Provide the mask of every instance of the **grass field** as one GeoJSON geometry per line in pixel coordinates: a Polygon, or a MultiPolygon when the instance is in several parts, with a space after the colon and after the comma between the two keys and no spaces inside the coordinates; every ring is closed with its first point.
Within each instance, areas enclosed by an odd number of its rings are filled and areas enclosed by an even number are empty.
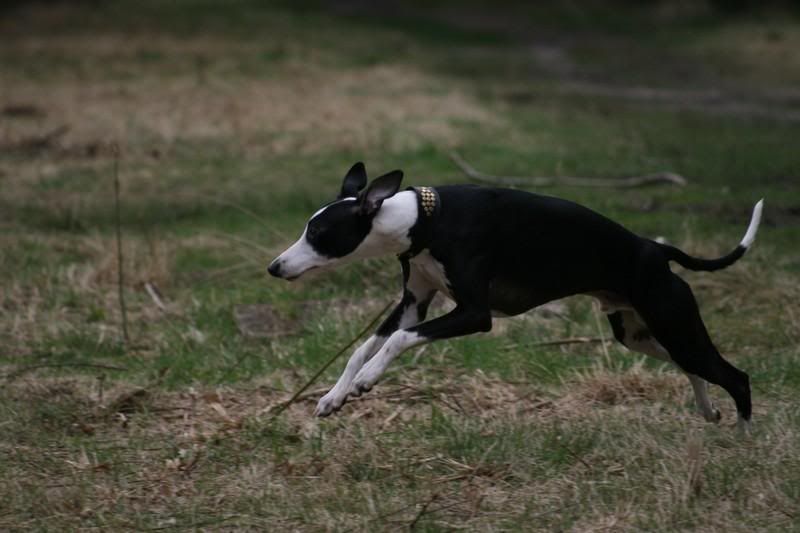
{"type": "Polygon", "coordinates": [[[729,19],[685,3],[625,4],[624,14],[603,2],[569,3],[558,10],[512,3],[502,10],[472,1],[398,4],[183,0],[168,2],[32,3],[0,12],[0,530],[111,530],[442,531],[615,530],[800,531],[800,126],[800,27],[796,13],[756,13],[729,19]],[[293,285],[265,277],[267,262],[295,239],[310,213],[334,196],[350,164],[363,159],[371,175],[402,167],[409,186],[466,182],[448,155],[454,149],[483,171],[495,174],[613,178],[669,171],[685,175],[688,185],[621,190],[554,186],[537,190],[582,202],[646,236],[662,236],[695,255],[716,256],[741,240],[754,202],[765,196],[765,217],[755,246],[741,262],[717,274],[681,272],[692,285],[719,351],[752,377],[755,431],[748,438],[736,434],[734,404],[720,388],[711,387],[724,419],[714,426],[696,414],[689,384],[681,372],[606,341],[612,334],[594,302],[580,296],[516,318],[497,320],[490,334],[433,344],[404,355],[375,389],[327,420],[312,419],[314,404],[339,375],[344,357],[277,418],[273,411],[399,294],[399,269],[392,258],[358,264],[293,285]],[[118,145],[128,342],[124,344],[118,295],[114,195],[114,143],[118,145]],[[573,338],[595,339],[587,343],[550,343],[573,338]]]}

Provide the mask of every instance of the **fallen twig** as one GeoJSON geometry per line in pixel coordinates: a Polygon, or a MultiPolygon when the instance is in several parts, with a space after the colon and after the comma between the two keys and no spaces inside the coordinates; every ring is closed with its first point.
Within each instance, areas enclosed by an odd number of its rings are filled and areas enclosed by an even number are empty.
{"type": "Polygon", "coordinates": [[[148,531],[161,531],[175,529],[188,529],[195,530],[202,529],[220,524],[240,517],[241,515],[236,514],[229,516],[209,519],[201,521],[197,521],[189,523],[178,523],[177,521],[149,528],[148,531]]]}
{"type": "Polygon", "coordinates": [[[607,339],[604,337],[573,337],[569,338],[559,339],[537,343],[532,345],[534,347],[553,346],[573,344],[598,343],[604,343],[607,339]]]}
{"type": "Polygon", "coordinates": [[[409,523],[408,530],[414,530],[419,520],[425,515],[428,508],[433,502],[437,500],[439,496],[439,492],[434,492],[428,500],[424,503],[422,507],[411,522],[409,523]]]}
{"type": "Polygon", "coordinates": [[[581,463],[585,467],[589,470],[592,469],[591,465],[579,455],[567,446],[563,444],[559,444],[560,448],[566,452],[572,457],[581,463]]]}
{"type": "Polygon", "coordinates": [[[623,178],[596,178],[561,176],[557,177],[535,176],[501,176],[486,174],[477,170],[457,153],[453,151],[449,155],[451,159],[468,177],[477,182],[491,185],[539,187],[557,185],[563,185],[579,187],[614,188],[633,188],[665,183],[681,186],[687,185],[687,180],[680,175],[665,171],[648,175],[623,178]]]}
{"type": "Polygon", "coordinates": [[[160,294],[157,287],[151,282],[146,282],[144,286],[146,291],[153,301],[156,306],[164,313],[168,312],[166,306],[161,298],[160,294]]]}

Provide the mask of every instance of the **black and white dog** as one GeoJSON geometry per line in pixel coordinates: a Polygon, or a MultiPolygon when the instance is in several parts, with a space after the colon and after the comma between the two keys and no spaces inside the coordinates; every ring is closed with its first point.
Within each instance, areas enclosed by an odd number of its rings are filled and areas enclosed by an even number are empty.
{"type": "Polygon", "coordinates": [[[396,254],[401,262],[404,286],[402,301],[371,337],[354,352],[338,382],[318,403],[315,414],[324,417],[341,408],[348,396],[370,391],[393,359],[406,350],[431,341],[491,330],[493,316],[514,316],[547,302],[576,294],[588,294],[599,299],[617,340],[630,349],[676,363],[689,377],[699,410],[707,421],[718,421],[721,415],[708,398],[707,381],[723,387],[735,401],[740,429],[748,430],[751,414],[749,376],[723,359],[710,339],[689,285],[669,269],[669,260],[696,272],[723,269],[741,258],[755,238],[761,215],[763,200],[756,203],[748,229],[740,244],[729,255],[716,259],[701,259],[689,256],[677,248],[640,237],[607,218],[580,205],[565,200],[514,190],[473,186],[421,187],[400,191],[402,171],[394,171],[373,180],[368,186],[364,164],[356,163],[345,176],[338,199],[322,207],[310,218],[300,239],[268,265],[269,274],[292,281],[312,269],[325,268],[354,259],[396,254]],[[450,313],[424,322],[429,304],[439,290],[457,304],[450,313]]]}

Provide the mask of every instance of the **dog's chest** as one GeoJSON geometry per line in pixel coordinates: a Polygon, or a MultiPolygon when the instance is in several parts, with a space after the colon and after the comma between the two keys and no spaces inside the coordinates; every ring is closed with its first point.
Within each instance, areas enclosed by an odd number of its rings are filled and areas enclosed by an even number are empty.
{"type": "Polygon", "coordinates": [[[415,274],[421,277],[425,282],[443,293],[449,297],[452,297],[450,283],[446,276],[444,266],[431,255],[428,250],[424,250],[410,260],[412,266],[415,274]]]}

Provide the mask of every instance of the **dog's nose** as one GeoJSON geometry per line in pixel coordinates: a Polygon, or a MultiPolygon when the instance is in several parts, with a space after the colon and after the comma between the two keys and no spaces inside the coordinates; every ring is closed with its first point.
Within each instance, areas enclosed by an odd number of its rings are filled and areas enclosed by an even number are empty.
{"type": "Polygon", "coordinates": [[[281,277],[280,267],[280,263],[277,259],[269,265],[268,270],[269,274],[276,277],[281,277]]]}

